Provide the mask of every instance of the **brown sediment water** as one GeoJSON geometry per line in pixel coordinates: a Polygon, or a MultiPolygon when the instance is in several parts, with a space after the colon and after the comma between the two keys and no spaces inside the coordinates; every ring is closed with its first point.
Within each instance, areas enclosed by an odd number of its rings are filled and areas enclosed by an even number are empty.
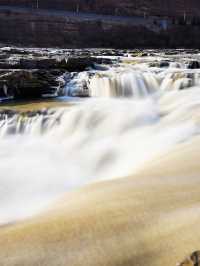
{"type": "Polygon", "coordinates": [[[15,102],[9,103],[11,102],[3,103],[0,106],[0,111],[8,110],[12,110],[18,112],[19,112],[38,111],[42,109],[49,108],[53,108],[66,107],[72,105],[70,104],[73,104],[68,101],[63,101],[54,99],[50,100],[40,99],[42,100],[24,101],[15,102]]]}

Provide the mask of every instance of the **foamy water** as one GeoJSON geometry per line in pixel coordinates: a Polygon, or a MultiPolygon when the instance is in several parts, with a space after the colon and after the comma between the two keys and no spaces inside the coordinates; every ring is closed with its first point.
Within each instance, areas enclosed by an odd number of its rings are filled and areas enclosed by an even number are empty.
{"type": "Polygon", "coordinates": [[[0,123],[0,224],[11,222],[32,216],[51,206],[53,202],[68,191],[89,183],[114,178],[120,178],[137,172],[149,161],[161,155],[180,143],[188,140],[199,133],[199,128],[197,107],[200,103],[200,87],[198,87],[198,79],[195,75],[195,87],[188,90],[179,91],[180,86],[175,86],[172,91],[170,83],[178,78],[170,73],[168,77],[162,73],[140,72],[129,72],[115,73],[108,77],[94,76],[90,82],[90,95],[99,97],[89,99],[75,106],[59,109],[52,112],[31,117],[22,117],[18,115],[3,118],[0,123]]]}

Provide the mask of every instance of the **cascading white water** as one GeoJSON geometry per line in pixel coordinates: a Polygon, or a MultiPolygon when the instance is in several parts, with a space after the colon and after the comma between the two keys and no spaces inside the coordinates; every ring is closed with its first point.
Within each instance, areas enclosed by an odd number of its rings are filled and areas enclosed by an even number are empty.
{"type": "Polygon", "coordinates": [[[126,176],[138,171],[146,162],[167,151],[182,141],[186,141],[194,135],[199,133],[199,127],[196,122],[188,118],[188,110],[193,110],[192,98],[195,106],[200,100],[198,89],[193,89],[190,105],[187,101],[186,91],[181,91],[176,97],[170,92],[158,99],[148,97],[141,99],[92,99],[71,107],[59,109],[53,112],[30,117],[23,117],[16,115],[5,118],[1,121],[0,132],[0,167],[1,171],[0,178],[0,224],[11,222],[31,216],[39,212],[70,189],[95,181],[126,176]],[[178,96],[183,99],[184,107],[178,113],[179,105],[175,108],[172,104],[178,96]]]}
{"type": "Polygon", "coordinates": [[[107,76],[102,74],[102,76],[98,74],[92,78],[89,87],[89,95],[92,97],[132,97],[136,98],[147,97],[151,93],[152,93],[158,89],[159,85],[158,81],[153,73],[148,73],[150,72],[143,73],[140,71],[126,71],[128,72],[116,73],[107,76]]]}
{"type": "Polygon", "coordinates": [[[112,69],[112,68],[106,71],[94,71],[84,72],[76,75],[67,83],[66,88],[66,95],[71,96],[84,96],[110,98],[115,97],[130,98],[143,98],[153,94],[159,91],[176,90],[191,88],[196,86],[200,86],[200,70],[191,70],[175,68],[170,67],[166,69],[151,68],[147,68],[147,65],[144,65],[142,69],[141,64],[136,67],[126,67],[125,69],[121,68],[112,69]]]}
{"type": "Polygon", "coordinates": [[[46,111],[44,112],[36,113],[33,115],[21,115],[17,114],[17,113],[12,115],[8,114],[2,114],[0,117],[0,137],[3,137],[16,135],[23,134],[36,136],[34,135],[39,135],[39,136],[52,129],[58,124],[60,123],[60,121],[62,114],[62,110],[55,111],[53,110],[46,111]]]}
{"type": "Polygon", "coordinates": [[[144,65],[139,66],[112,68],[106,71],[91,71],[75,75],[73,79],[68,82],[66,88],[66,94],[72,96],[83,95],[81,96],[91,95],[90,99],[71,106],[27,115],[0,113],[0,224],[11,222],[31,216],[43,210],[67,191],[91,182],[106,179],[122,177],[139,171],[147,162],[168,151],[180,142],[186,141],[197,134],[199,134],[200,128],[198,117],[198,107],[200,103],[200,74],[198,70],[194,71],[175,69],[171,66],[167,69],[148,68],[144,65]],[[190,88],[190,90],[179,90],[184,88],[190,88]]]}

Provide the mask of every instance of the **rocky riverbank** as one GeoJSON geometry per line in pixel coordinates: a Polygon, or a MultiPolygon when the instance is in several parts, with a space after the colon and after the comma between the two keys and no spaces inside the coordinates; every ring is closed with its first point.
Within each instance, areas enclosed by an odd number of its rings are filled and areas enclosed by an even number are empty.
{"type": "MultiPolygon", "coordinates": [[[[0,48],[0,98],[12,98],[16,99],[29,98],[36,98],[44,96],[60,96],[64,94],[64,89],[66,82],[65,73],[80,72],[93,67],[96,64],[112,64],[112,59],[98,58],[99,52],[97,51],[87,51],[71,50],[39,49],[26,49],[3,47],[5,48],[0,48]]],[[[115,51],[108,51],[111,55],[115,51]]]]}
{"type": "MultiPolygon", "coordinates": [[[[156,67],[160,71],[169,70],[174,68],[181,69],[195,70],[200,68],[200,50],[122,50],[106,49],[85,49],[81,50],[75,49],[53,49],[4,47],[0,47],[0,100],[13,99],[29,99],[49,97],[55,97],[67,95],[71,96],[86,97],[90,96],[89,87],[91,79],[94,75],[97,77],[108,77],[107,70],[112,68],[120,71],[120,68],[134,67],[144,65],[154,72],[157,72],[156,67]]],[[[175,71],[174,75],[174,79],[186,78],[181,81],[182,88],[194,85],[198,73],[188,72],[182,76],[175,71]]]]}

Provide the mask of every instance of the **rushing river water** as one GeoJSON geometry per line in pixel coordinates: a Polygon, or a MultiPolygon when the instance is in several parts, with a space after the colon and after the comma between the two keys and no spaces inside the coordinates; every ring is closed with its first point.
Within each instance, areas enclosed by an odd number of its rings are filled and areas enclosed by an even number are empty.
{"type": "Polygon", "coordinates": [[[147,63],[139,63],[132,66],[124,63],[117,67],[112,67],[104,71],[90,71],[90,77],[87,72],[82,73],[66,86],[66,95],[72,95],[74,91],[81,94],[82,87],[78,83],[84,81],[87,85],[89,98],[82,101],[74,102],[71,106],[48,109],[34,114],[1,113],[0,130],[0,224],[8,223],[34,215],[43,210],[67,191],[91,182],[108,179],[125,177],[140,170],[146,163],[167,152],[179,143],[186,142],[200,133],[200,127],[197,114],[200,108],[200,70],[187,70],[184,65],[172,62],[167,68],[149,67],[147,63]]]}

